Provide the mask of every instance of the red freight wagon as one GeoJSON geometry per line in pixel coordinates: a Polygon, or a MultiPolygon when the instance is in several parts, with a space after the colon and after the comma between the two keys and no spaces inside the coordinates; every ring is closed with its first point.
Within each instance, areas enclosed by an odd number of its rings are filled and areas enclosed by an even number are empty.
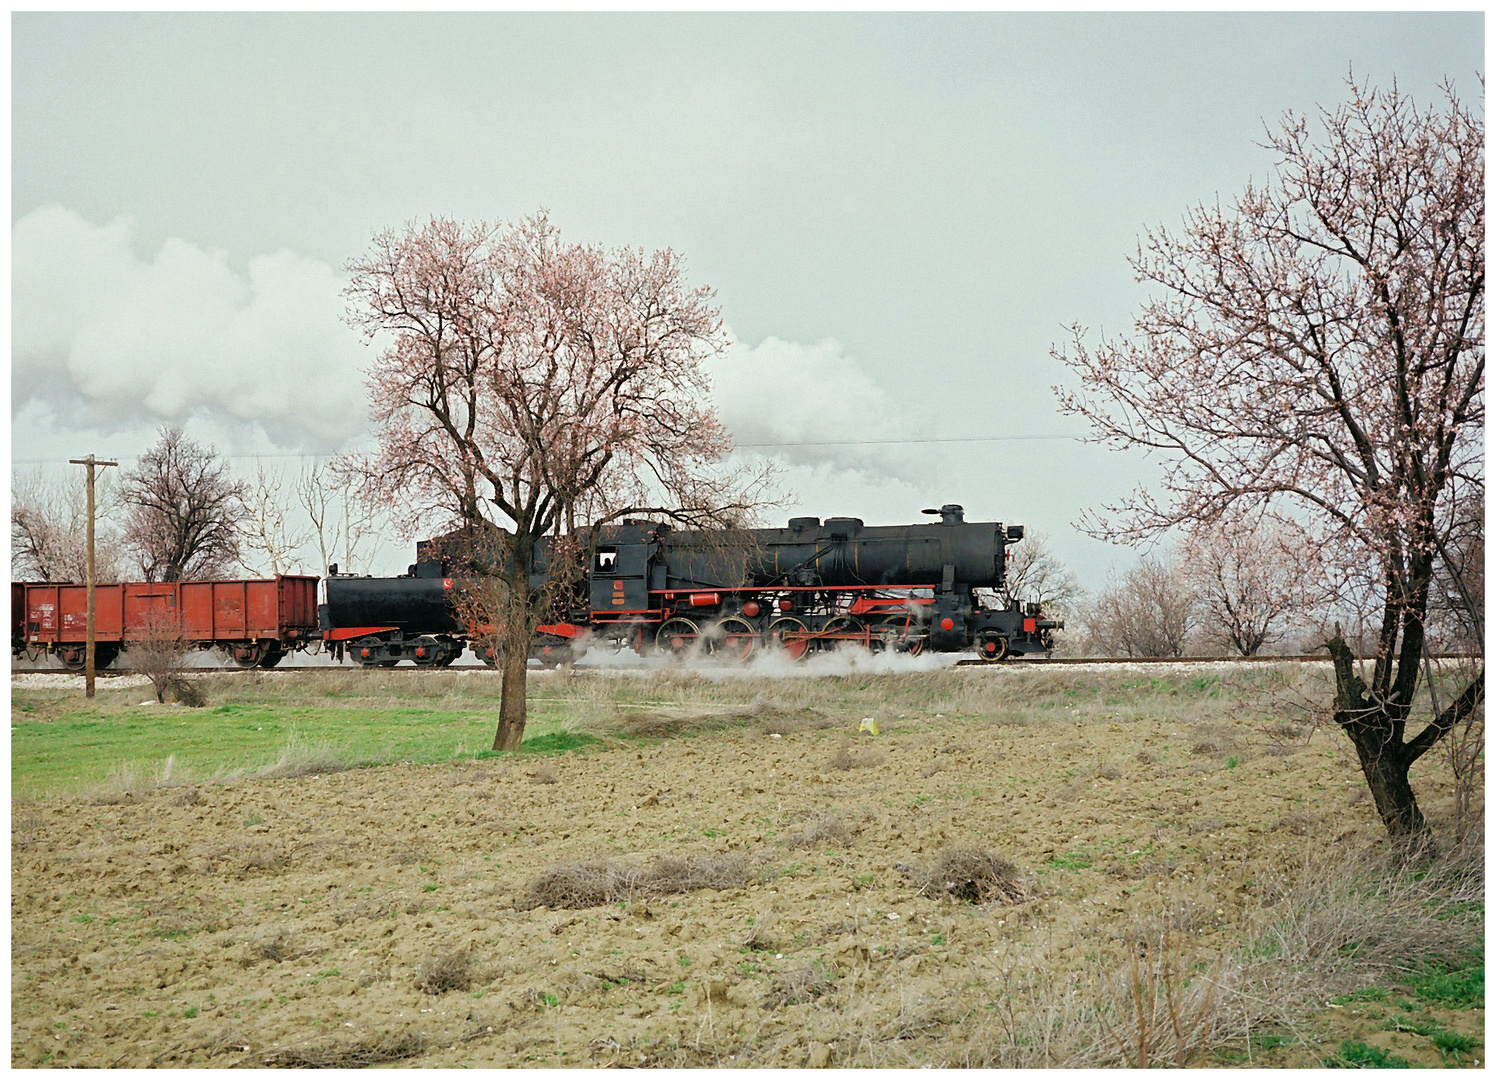
{"type": "MultiPolygon", "coordinates": [[[[96,666],[107,667],[129,643],[164,632],[178,633],[189,647],[224,649],[240,667],[274,667],[287,652],[303,647],[317,635],[317,576],[280,576],[275,579],[168,583],[128,583],[96,586],[95,594],[96,666]]],[[[55,653],[67,668],[83,667],[86,636],[86,586],[13,582],[12,604],[22,601],[24,627],[18,644],[13,628],[13,652],[55,653]]]]}

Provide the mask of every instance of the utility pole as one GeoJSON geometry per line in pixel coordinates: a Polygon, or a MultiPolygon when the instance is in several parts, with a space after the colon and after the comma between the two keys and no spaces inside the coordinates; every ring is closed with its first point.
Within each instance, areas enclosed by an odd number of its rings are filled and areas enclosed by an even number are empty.
{"type": "Polygon", "coordinates": [[[95,697],[96,662],[96,644],[95,559],[95,468],[118,466],[117,461],[98,461],[91,453],[86,459],[71,459],[69,463],[87,466],[86,584],[86,638],[85,661],[85,697],[91,699],[95,697]]]}

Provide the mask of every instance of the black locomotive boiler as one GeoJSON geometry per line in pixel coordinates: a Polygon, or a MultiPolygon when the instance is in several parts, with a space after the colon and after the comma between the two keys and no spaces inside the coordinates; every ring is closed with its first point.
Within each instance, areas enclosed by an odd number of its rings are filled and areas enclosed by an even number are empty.
{"type": "MultiPolygon", "coordinates": [[[[940,521],[906,526],[868,526],[857,518],[794,518],[786,528],[715,531],[679,530],[658,522],[631,520],[598,529],[586,536],[587,566],[575,568],[576,587],[536,637],[536,653],[543,660],[569,659],[587,645],[681,654],[700,651],[739,659],[773,646],[797,658],[813,651],[850,646],[906,652],[973,650],[986,661],[1050,652],[1060,621],[1045,617],[1036,604],[986,607],[976,591],[1002,594],[1009,546],[1022,540],[1023,526],[965,521],[962,506],[949,504],[928,512],[940,521]]],[[[418,561],[402,577],[381,579],[329,574],[323,635],[363,664],[390,664],[407,657],[420,664],[447,665],[479,635],[456,618],[450,599],[460,584],[455,567],[436,555],[447,546],[440,540],[418,544],[418,561]]]]}

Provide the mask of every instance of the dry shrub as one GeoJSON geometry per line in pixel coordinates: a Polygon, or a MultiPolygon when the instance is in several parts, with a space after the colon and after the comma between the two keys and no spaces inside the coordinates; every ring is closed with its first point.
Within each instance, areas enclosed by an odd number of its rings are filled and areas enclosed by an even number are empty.
{"type": "Polygon", "coordinates": [[[806,967],[785,972],[775,978],[763,1000],[763,1007],[771,1009],[791,1005],[806,1004],[834,990],[835,984],[824,972],[814,967],[806,967]]]}
{"type": "Polygon", "coordinates": [[[471,989],[476,979],[474,952],[470,947],[450,952],[434,955],[421,964],[417,972],[415,987],[423,993],[437,995],[454,991],[466,991],[471,989]]]}
{"type": "Polygon", "coordinates": [[[1182,934],[1171,933],[1151,949],[1134,943],[1128,949],[1128,967],[1107,984],[1109,1001],[1094,1016],[1128,1067],[1144,1069],[1166,1062],[1185,1069],[1211,1046],[1218,1017],[1220,961],[1204,977],[1192,977],[1192,965],[1184,954],[1182,934]]]}
{"type": "Polygon", "coordinates": [[[754,916],[754,923],[748,934],[739,943],[742,948],[768,950],[776,948],[771,932],[779,921],[778,913],[771,907],[754,916]]]}
{"type": "Polygon", "coordinates": [[[792,848],[820,846],[824,844],[839,847],[847,847],[853,832],[839,820],[837,816],[828,812],[823,812],[807,822],[800,831],[787,834],[782,840],[785,845],[792,848]]]}
{"type": "Polygon", "coordinates": [[[273,1050],[251,1056],[257,1065],[269,1068],[364,1068],[420,1056],[433,1046],[427,1036],[415,1031],[407,1031],[397,1035],[387,1035],[371,1041],[347,1042],[332,1042],[319,1047],[273,1050]]]}
{"type": "Polygon", "coordinates": [[[749,718],[750,726],[765,733],[790,734],[805,731],[829,729],[838,726],[838,721],[825,714],[810,708],[792,709],[761,706],[755,709],[749,718]]]}
{"type": "Polygon", "coordinates": [[[208,872],[239,876],[258,871],[275,871],[283,869],[290,865],[291,859],[278,844],[266,841],[246,841],[231,846],[208,858],[208,872]]]}
{"type": "Polygon", "coordinates": [[[746,859],[738,855],[663,857],[645,871],[617,861],[585,864],[562,864],[546,870],[531,881],[525,893],[516,903],[516,909],[523,910],[542,906],[554,908],[586,908],[641,896],[739,887],[747,883],[749,875],[746,859]]]}
{"type": "Polygon", "coordinates": [[[860,754],[854,754],[848,744],[844,743],[839,746],[828,762],[828,768],[837,771],[848,771],[854,768],[863,767],[866,763],[866,758],[860,754]]]}
{"type": "Polygon", "coordinates": [[[1223,755],[1237,750],[1239,746],[1235,737],[1229,730],[1222,728],[1206,728],[1196,734],[1191,747],[1191,753],[1198,755],[1223,755]]]}
{"type": "Polygon", "coordinates": [[[246,942],[251,958],[268,960],[277,963],[299,956],[301,952],[296,949],[294,938],[290,931],[280,928],[262,932],[246,942]]]}
{"type": "Polygon", "coordinates": [[[179,675],[171,675],[165,685],[165,694],[167,699],[184,706],[194,708],[205,707],[208,702],[206,696],[198,682],[179,675]]]}
{"type": "Polygon", "coordinates": [[[702,856],[668,857],[658,860],[642,880],[646,890],[653,893],[680,893],[708,888],[717,890],[744,886],[749,878],[746,859],[741,856],[724,856],[702,856]]]}
{"type": "Polygon", "coordinates": [[[763,733],[786,734],[809,730],[818,730],[837,726],[836,721],[814,709],[771,706],[756,701],[745,707],[733,706],[687,712],[635,711],[623,719],[618,727],[624,735],[639,738],[666,738],[689,732],[704,732],[744,726],[763,733]]]}
{"type": "Polygon", "coordinates": [[[920,893],[927,896],[944,897],[961,902],[980,904],[995,902],[1016,903],[1025,899],[1028,895],[1020,880],[1016,867],[1005,858],[983,850],[969,849],[948,852],[939,856],[928,869],[911,871],[908,875],[920,893]]]}
{"type": "Polygon", "coordinates": [[[1277,823],[1276,828],[1292,834],[1301,836],[1310,835],[1320,820],[1316,816],[1300,811],[1291,811],[1282,815],[1277,823]]]}

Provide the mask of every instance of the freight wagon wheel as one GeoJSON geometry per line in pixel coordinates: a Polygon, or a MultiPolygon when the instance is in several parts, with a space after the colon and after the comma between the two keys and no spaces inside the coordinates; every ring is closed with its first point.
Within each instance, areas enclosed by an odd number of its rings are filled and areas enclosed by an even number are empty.
{"type": "Polygon", "coordinates": [[[246,669],[258,667],[266,654],[265,644],[230,645],[228,651],[231,658],[238,667],[246,669]]]}
{"type": "Polygon", "coordinates": [[[712,651],[734,661],[746,661],[759,645],[759,636],[753,626],[745,620],[730,616],[717,625],[709,641],[712,651]]]}
{"type": "Polygon", "coordinates": [[[810,642],[807,637],[807,627],[803,621],[793,616],[784,616],[774,621],[768,628],[766,637],[773,643],[784,650],[793,660],[800,660],[810,650],[810,642]]]}
{"type": "Polygon", "coordinates": [[[267,649],[257,665],[263,669],[270,669],[276,667],[284,658],[287,654],[284,650],[277,646],[272,646],[267,649]]]}
{"type": "Polygon", "coordinates": [[[383,644],[376,639],[363,639],[348,645],[345,654],[354,661],[364,668],[372,668],[380,665],[380,650],[383,644]]]}
{"type": "Polygon", "coordinates": [[[86,665],[86,656],[84,648],[59,650],[56,655],[66,670],[73,672],[82,672],[86,665]]]}
{"type": "Polygon", "coordinates": [[[860,620],[850,616],[836,616],[829,620],[821,630],[821,634],[827,635],[821,646],[829,650],[847,646],[859,647],[863,642],[848,637],[845,635],[856,635],[861,638],[866,631],[860,620]]]}
{"type": "Polygon", "coordinates": [[[446,648],[433,638],[423,638],[414,642],[414,654],[412,658],[417,667],[435,667],[442,666],[441,661],[447,653],[446,648]]]}
{"type": "Polygon", "coordinates": [[[120,654],[120,648],[116,645],[106,645],[96,643],[96,651],[95,664],[96,670],[103,670],[114,664],[120,654]]]}
{"type": "Polygon", "coordinates": [[[988,633],[980,636],[977,641],[977,656],[984,661],[994,662],[1004,659],[1008,653],[1008,643],[1006,638],[998,634],[988,633]]]}
{"type": "Polygon", "coordinates": [[[700,630],[697,624],[686,618],[674,617],[664,622],[656,635],[656,648],[678,657],[684,657],[694,649],[700,637],[700,630]]]}

